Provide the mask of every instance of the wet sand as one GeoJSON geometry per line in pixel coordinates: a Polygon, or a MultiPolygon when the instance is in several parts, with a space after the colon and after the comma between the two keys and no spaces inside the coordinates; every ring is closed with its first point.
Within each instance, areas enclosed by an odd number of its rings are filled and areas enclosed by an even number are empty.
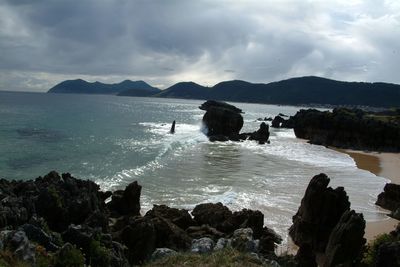
{"type": "MultiPolygon", "coordinates": [[[[351,156],[354,160],[358,168],[363,169],[369,171],[374,174],[389,179],[393,183],[400,184],[400,153],[388,153],[368,152],[349,150],[336,149],[336,150],[347,154],[351,156]]],[[[371,222],[367,222],[366,229],[365,238],[369,241],[379,234],[388,233],[393,230],[399,223],[399,221],[389,217],[383,221],[371,222]]]]}

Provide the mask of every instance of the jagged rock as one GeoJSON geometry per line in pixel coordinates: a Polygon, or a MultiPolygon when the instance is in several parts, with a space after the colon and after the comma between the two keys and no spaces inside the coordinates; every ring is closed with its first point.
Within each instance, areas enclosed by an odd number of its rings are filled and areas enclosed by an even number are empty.
{"type": "Polygon", "coordinates": [[[298,111],[295,116],[292,116],[289,120],[294,129],[295,136],[299,138],[307,139],[313,144],[343,148],[348,148],[360,150],[385,151],[390,152],[396,152],[400,151],[400,124],[394,121],[395,116],[387,117],[387,120],[382,120],[381,114],[370,113],[357,109],[336,108],[332,112],[326,111],[319,111],[314,109],[302,110],[298,111]]]}
{"type": "Polygon", "coordinates": [[[191,252],[196,253],[204,254],[205,253],[210,253],[212,252],[215,245],[214,241],[212,239],[205,237],[204,238],[196,239],[192,240],[191,251],[191,252]]]}
{"type": "Polygon", "coordinates": [[[267,255],[274,254],[275,246],[275,244],[279,244],[282,242],[282,238],[274,231],[273,230],[268,228],[269,227],[264,227],[262,230],[261,236],[259,238],[259,252],[264,255],[267,255]]]}
{"type": "Polygon", "coordinates": [[[63,174],[62,178],[54,171],[45,176],[37,178],[35,181],[36,186],[40,188],[40,192],[35,203],[36,210],[38,215],[44,217],[51,230],[59,232],[64,231],[70,223],[77,224],[81,224],[93,213],[97,211],[104,211],[105,207],[99,193],[99,187],[95,182],[80,180],[72,177],[69,173],[63,174]]]}
{"type": "Polygon", "coordinates": [[[151,257],[151,260],[156,260],[173,255],[177,254],[178,253],[174,250],[167,248],[157,248],[153,253],[151,257]]]}
{"type": "Polygon", "coordinates": [[[234,231],[232,238],[232,242],[231,243],[232,247],[240,251],[245,252],[258,252],[258,241],[256,242],[253,238],[253,232],[251,228],[241,228],[243,229],[238,229],[234,231]]]}
{"type": "Polygon", "coordinates": [[[233,212],[233,213],[231,217],[228,221],[231,226],[230,232],[240,228],[251,228],[253,232],[253,236],[257,239],[260,238],[263,231],[264,220],[264,216],[260,211],[256,210],[242,209],[244,210],[233,212]]]}
{"type": "Polygon", "coordinates": [[[354,261],[360,256],[363,247],[366,241],[363,236],[365,232],[365,221],[362,214],[358,214],[353,210],[349,211],[345,211],[330,235],[326,250],[324,267],[336,266],[340,265],[343,266],[353,266],[355,262],[354,261]]]}
{"type": "Polygon", "coordinates": [[[150,219],[153,224],[155,231],[156,243],[156,247],[167,247],[176,250],[185,250],[189,248],[192,240],[186,232],[168,220],[161,217],[155,217],[150,219]]]}
{"type": "Polygon", "coordinates": [[[21,261],[27,262],[34,266],[36,261],[35,252],[35,246],[29,242],[29,240],[24,231],[17,231],[12,234],[12,235],[8,243],[8,247],[10,248],[14,255],[18,257],[21,261]]]}
{"type": "Polygon", "coordinates": [[[260,125],[260,129],[255,132],[251,134],[250,133],[249,140],[255,140],[259,142],[259,144],[264,144],[269,141],[268,140],[270,135],[269,129],[269,125],[264,122],[263,121],[260,125]]]}
{"type": "Polygon", "coordinates": [[[393,212],[394,217],[398,217],[396,216],[400,214],[396,213],[397,210],[400,209],[400,185],[391,183],[387,183],[384,188],[384,192],[380,193],[377,198],[376,205],[380,206],[393,212]]]}
{"type": "Polygon", "coordinates": [[[27,222],[29,218],[30,214],[25,206],[25,202],[23,197],[17,197],[12,195],[8,195],[3,197],[3,198],[0,202],[0,228],[9,227],[17,227],[17,226],[27,222]]]}
{"type": "Polygon", "coordinates": [[[310,246],[306,245],[300,247],[295,257],[296,260],[299,267],[316,267],[318,266],[316,262],[316,256],[314,252],[312,250],[310,246]]]}
{"type": "Polygon", "coordinates": [[[214,251],[223,250],[221,249],[230,248],[232,245],[232,241],[231,239],[221,238],[219,238],[214,248],[214,251]]]}
{"type": "Polygon", "coordinates": [[[70,225],[66,231],[62,233],[62,237],[64,241],[72,244],[83,251],[86,255],[90,255],[91,243],[93,239],[93,235],[95,234],[95,230],[88,227],[79,225],[70,225]]]}
{"type": "Polygon", "coordinates": [[[207,129],[207,136],[212,138],[213,140],[224,141],[222,137],[211,137],[214,136],[224,136],[229,139],[233,138],[237,139],[237,137],[243,125],[243,118],[241,115],[242,111],[234,106],[223,102],[208,100],[199,107],[201,109],[207,111],[203,117],[203,122],[207,129]]]}
{"type": "Polygon", "coordinates": [[[111,247],[112,252],[111,257],[111,266],[116,267],[130,267],[128,260],[125,255],[128,254],[127,248],[125,247],[121,244],[117,242],[113,241],[112,240],[111,247]]]}
{"type": "Polygon", "coordinates": [[[192,218],[187,210],[181,209],[171,208],[165,205],[154,205],[152,209],[147,212],[145,216],[156,217],[161,217],[169,220],[176,225],[184,230],[191,226],[193,226],[197,224],[195,222],[192,218]]]}
{"type": "Polygon", "coordinates": [[[29,224],[25,224],[18,228],[22,231],[24,231],[29,240],[33,241],[44,247],[46,250],[51,251],[53,252],[58,250],[60,248],[55,244],[54,244],[51,236],[46,233],[41,229],[33,225],[29,224]]]}
{"type": "Polygon", "coordinates": [[[205,225],[197,226],[193,226],[189,227],[186,231],[190,237],[194,239],[198,239],[204,237],[208,237],[214,240],[217,240],[225,235],[221,232],[214,228],[204,224],[205,225]]]}
{"type": "Polygon", "coordinates": [[[341,218],[342,214],[350,208],[350,203],[347,195],[342,186],[335,189],[328,187],[330,179],[324,174],[319,174],[312,178],[307,188],[298,210],[293,219],[293,224],[289,230],[289,234],[296,245],[300,246],[309,245],[314,251],[324,253],[330,235],[333,229],[341,218]]]}
{"type": "Polygon", "coordinates": [[[156,232],[153,222],[148,218],[144,218],[136,217],[131,220],[129,224],[120,232],[119,238],[123,244],[127,246],[129,250],[128,255],[128,259],[131,264],[141,264],[146,260],[150,258],[156,247],[156,232]]]}
{"type": "Polygon", "coordinates": [[[285,119],[278,115],[279,116],[274,116],[276,117],[272,120],[271,127],[276,128],[280,128],[282,123],[286,120],[285,119]]]}
{"type": "Polygon", "coordinates": [[[194,219],[199,225],[206,224],[218,230],[223,232],[227,232],[227,227],[230,231],[232,227],[228,223],[228,219],[232,217],[232,212],[225,206],[220,202],[215,204],[211,203],[200,204],[195,207],[192,212],[194,219]]]}
{"type": "Polygon", "coordinates": [[[119,215],[128,215],[135,216],[140,215],[140,200],[141,190],[142,186],[138,185],[137,181],[134,181],[127,186],[124,190],[118,190],[113,193],[111,201],[107,205],[109,209],[113,212],[115,212],[119,215]]]}
{"type": "Polygon", "coordinates": [[[396,267],[400,266],[400,241],[395,241],[397,242],[391,242],[382,244],[378,249],[376,261],[375,266],[396,267]]]}

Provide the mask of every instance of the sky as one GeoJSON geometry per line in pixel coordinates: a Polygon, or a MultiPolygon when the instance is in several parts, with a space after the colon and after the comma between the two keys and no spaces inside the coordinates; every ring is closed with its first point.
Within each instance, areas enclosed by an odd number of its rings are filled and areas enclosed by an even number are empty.
{"type": "Polygon", "coordinates": [[[400,83],[400,0],[258,0],[195,0],[83,0],[77,1],[63,0],[0,0],[0,90],[44,92],[62,80],[82,78],[89,81],[118,82],[126,79],[143,80],[162,89],[181,81],[193,81],[206,86],[212,86],[221,81],[234,79],[266,83],[293,77],[315,75],[339,80],[400,83]]]}

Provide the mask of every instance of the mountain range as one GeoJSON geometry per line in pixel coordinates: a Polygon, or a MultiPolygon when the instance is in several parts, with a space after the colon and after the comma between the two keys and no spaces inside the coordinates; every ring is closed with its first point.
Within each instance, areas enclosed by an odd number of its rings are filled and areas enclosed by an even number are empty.
{"type": "Polygon", "coordinates": [[[51,88],[47,93],[63,93],[86,94],[108,94],[115,95],[122,94],[120,95],[139,96],[148,96],[159,93],[161,90],[157,88],[151,86],[143,81],[134,81],[126,80],[119,83],[109,84],[98,82],[88,82],[84,80],[80,79],[74,80],[67,80],[60,83],[51,88]]]}
{"type": "Polygon", "coordinates": [[[99,94],[112,94],[124,96],[138,96],[194,99],[209,99],[242,102],[276,104],[299,105],[303,104],[358,105],[380,107],[400,107],[400,85],[388,83],[349,82],[339,81],[313,76],[294,78],[265,84],[261,83],[253,83],[237,80],[220,82],[212,87],[207,87],[191,82],[180,82],[164,90],[153,87],[142,81],[131,81],[127,80],[117,84],[106,84],[97,82],[91,83],[81,80],[71,80],[62,82],[49,90],[48,93],[76,93],[99,94]]]}

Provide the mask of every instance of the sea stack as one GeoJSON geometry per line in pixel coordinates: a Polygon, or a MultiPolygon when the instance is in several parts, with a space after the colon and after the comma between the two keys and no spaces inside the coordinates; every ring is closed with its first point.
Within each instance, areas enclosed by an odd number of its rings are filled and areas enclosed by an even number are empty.
{"type": "Polygon", "coordinates": [[[176,124],[175,120],[174,120],[171,127],[170,132],[172,134],[176,133],[175,132],[175,124],[176,124]]]}
{"type": "Polygon", "coordinates": [[[209,137],[210,141],[217,141],[238,140],[239,133],[243,125],[243,118],[241,114],[242,110],[232,105],[222,102],[212,100],[208,100],[199,107],[201,109],[207,111],[203,117],[203,122],[207,129],[206,135],[209,137]]]}

